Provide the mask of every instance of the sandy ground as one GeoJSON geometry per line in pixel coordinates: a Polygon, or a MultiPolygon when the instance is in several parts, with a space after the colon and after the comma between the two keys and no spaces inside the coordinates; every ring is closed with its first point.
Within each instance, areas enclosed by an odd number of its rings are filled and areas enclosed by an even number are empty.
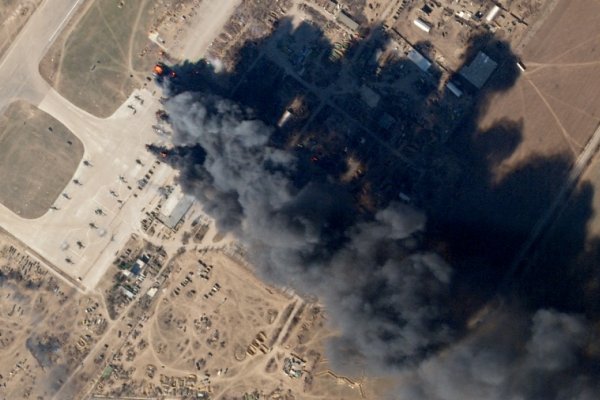
{"type": "Polygon", "coordinates": [[[211,43],[218,34],[236,8],[239,4],[241,0],[204,0],[201,4],[197,11],[197,16],[195,20],[191,21],[192,26],[186,35],[193,40],[187,40],[185,44],[174,46],[173,53],[177,58],[190,60],[192,62],[202,58],[211,43]]]}
{"type": "MultiPolygon", "coordinates": [[[[117,320],[103,341],[118,355],[111,364],[120,370],[127,371],[127,375],[112,374],[109,378],[100,379],[91,387],[87,386],[84,391],[91,394],[113,396],[127,383],[129,390],[122,395],[165,395],[171,390],[169,382],[175,382],[179,379],[192,379],[191,387],[207,389],[215,399],[237,396],[257,390],[264,395],[291,388],[296,398],[329,399],[361,399],[361,384],[346,378],[340,378],[329,370],[323,352],[324,340],[329,334],[325,324],[325,317],[319,304],[306,302],[291,292],[283,292],[264,284],[242,265],[237,263],[220,251],[195,251],[188,247],[188,252],[169,263],[173,270],[154,298],[152,306],[145,310],[140,324],[134,327],[127,340],[116,340],[116,328],[126,333],[131,330],[125,325],[131,319],[117,320]],[[292,379],[284,374],[284,359],[293,354],[302,357],[306,362],[303,378],[292,379]]],[[[94,370],[97,377],[100,366],[92,365],[90,356],[77,375],[94,370]]],[[[124,315],[139,315],[134,304],[124,315]]],[[[201,247],[212,242],[214,237],[207,235],[201,247]]],[[[81,381],[75,376],[73,382],[81,381]]],[[[366,384],[363,390],[370,390],[366,384]]]]}
{"type": "Polygon", "coordinates": [[[31,255],[28,250],[8,236],[0,233],[0,259],[2,263],[0,293],[0,357],[2,361],[0,368],[0,397],[8,399],[47,398],[55,393],[71,372],[103,333],[106,326],[106,311],[102,306],[99,296],[82,294],[72,289],[54,274],[39,260],[31,255]]]}
{"type": "Polygon", "coordinates": [[[522,140],[516,151],[497,170],[501,176],[529,158],[532,154],[551,155],[565,153],[574,158],[579,154],[600,122],[600,88],[597,77],[600,72],[600,53],[596,45],[600,32],[600,3],[590,0],[564,0],[559,2],[544,23],[528,43],[522,53],[522,59],[527,68],[511,89],[494,97],[491,101],[490,108],[481,121],[481,128],[485,129],[499,120],[505,118],[522,124],[522,140]]]}
{"type": "MultiPolygon", "coordinates": [[[[155,120],[154,113],[159,106],[158,94],[145,90],[136,91],[108,118],[97,118],[68,101],[41,78],[37,67],[52,41],[79,2],[48,0],[34,14],[0,64],[0,73],[13,79],[0,82],[0,109],[17,98],[25,99],[57,119],[76,135],[84,144],[84,158],[90,165],[79,164],[75,173],[84,185],[68,185],[65,189],[71,198],[56,203],[58,210],[49,212],[35,221],[26,221],[0,206],[0,224],[23,242],[92,290],[106,274],[116,253],[133,232],[140,232],[139,222],[145,206],[157,196],[157,188],[172,179],[173,171],[161,163],[146,190],[139,190],[125,182],[137,182],[155,162],[144,149],[144,144],[155,140],[151,127],[155,120]],[[82,250],[73,244],[80,239],[87,245],[82,250]],[[105,215],[99,216],[93,212],[102,209],[105,215]]],[[[189,260],[176,272],[158,297],[160,302],[155,314],[144,320],[126,317],[111,324],[109,331],[91,353],[99,354],[106,343],[112,352],[115,343],[122,344],[117,333],[132,324],[146,325],[145,336],[149,344],[139,366],[132,365],[140,371],[149,363],[159,364],[172,374],[193,371],[194,340],[202,339],[204,350],[214,345],[206,343],[207,337],[193,332],[195,319],[208,312],[223,326],[221,334],[227,336],[229,342],[245,343],[262,329],[272,341],[271,350],[246,359],[231,369],[232,380],[225,375],[217,387],[221,394],[242,391],[245,385],[270,385],[290,379],[281,372],[283,360],[292,350],[302,352],[302,345],[318,343],[322,336],[300,344],[303,325],[293,321],[295,315],[306,317],[309,308],[302,309],[302,301],[296,297],[271,300],[263,284],[219,255],[210,261],[224,271],[222,289],[204,299],[217,282],[215,278],[204,283],[197,275],[195,258],[189,260]],[[171,295],[191,269],[194,284],[178,295],[171,295]],[[279,308],[279,319],[272,326],[263,319],[266,307],[279,308]],[[174,296],[186,296],[193,286],[197,288],[188,301],[181,301],[181,310],[175,305],[174,296]],[[267,303],[262,310],[252,308],[253,301],[267,303]],[[291,305],[290,316],[282,318],[283,310],[291,305]],[[186,344],[182,332],[192,336],[186,344]],[[242,376],[248,381],[236,379],[242,376]]],[[[584,130],[596,119],[590,104],[576,102],[577,90],[592,90],[590,81],[584,82],[580,75],[578,89],[567,93],[574,98],[561,99],[575,108],[592,122],[561,113],[551,96],[560,98],[562,90],[549,84],[542,65],[537,66],[540,78],[536,78],[536,62],[550,62],[534,53],[529,57],[525,51],[524,61],[530,67],[513,89],[498,100],[494,110],[501,110],[498,115],[491,114],[489,122],[502,116],[507,109],[510,117],[518,119],[526,111],[525,139],[521,145],[521,158],[533,151],[559,152],[565,147],[575,154],[585,141],[584,130]],[[539,131],[548,130],[548,137],[540,141],[539,131]]],[[[200,13],[202,21],[180,49],[180,57],[194,60],[202,55],[238,2],[221,2],[204,0],[206,15],[200,13]]],[[[321,398],[349,399],[361,392],[326,369],[326,361],[314,358],[315,376],[323,376],[327,392],[321,398]],[[329,384],[338,381],[339,386],[329,384]]],[[[99,372],[92,356],[84,361],[80,381],[87,385],[99,372]]],[[[215,365],[209,366],[214,377],[231,359],[231,347],[217,355],[218,343],[214,355],[215,365]]],[[[574,68],[567,63],[553,66],[563,75],[565,70],[591,67],[596,61],[583,60],[574,68]]],[[[589,7],[588,13],[596,12],[591,2],[576,0],[580,7],[589,7]]],[[[570,77],[554,79],[564,86],[572,85],[570,77]]],[[[301,394],[303,389],[301,380],[291,384],[301,394]]],[[[575,12],[562,2],[562,13],[575,12]]],[[[516,153],[507,164],[520,162],[516,153]]],[[[74,398],[67,393],[55,398],[74,398]]],[[[131,343],[129,347],[139,346],[139,339],[131,343]]]]}
{"type": "MultiPolygon", "coordinates": [[[[156,165],[151,155],[145,151],[144,145],[155,139],[151,126],[155,121],[159,93],[136,89],[108,119],[97,118],[71,103],[48,85],[40,76],[37,67],[52,41],[82,0],[61,2],[48,0],[36,12],[0,63],[0,72],[15,78],[0,82],[0,108],[4,108],[16,98],[24,99],[55,118],[80,139],[84,148],[83,162],[76,167],[75,175],[81,184],[69,183],[64,190],[69,196],[58,200],[53,209],[34,221],[26,220],[0,206],[0,225],[44,258],[92,290],[104,276],[114,257],[133,232],[140,232],[139,221],[143,215],[144,207],[158,195],[157,187],[172,181],[173,171],[164,164],[156,165]],[[144,189],[138,189],[136,183],[151,167],[155,171],[150,182],[144,189]],[[78,241],[85,243],[84,247],[73,245],[78,241]]],[[[245,269],[228,270],[233,263],[227,259],[213,261],[224,271],[223,288],[218,294],[208,295],[212,288],[198,282],[197,296],[207,295],[206,312],[218,314],[216,318],[223,324],[223,335],[230,335],[232,341],[244,345],[270,324],[281,328],[270,332],[273,341],[270,347],[289,353],[288,346],[302,329],[295,317],[300,317],[303,301],[295,296],[288,297],[272,293],[245,269]],[[289,314],[274,322],[267,322],[268,307],[280,308],[282,302],[294,301],[289,314]],[[255,329],[240,329],[239,322],[247,318],[255,329]],[[269,303],[268,296],[280,299],[269,303]],[[262,309],[258,303],[268,302],[262,309]],[[261,292],[251,295],[252,289],[261,292]],[[251,307],[254,301],[258,308],[251,307]]],[[[109,322],[108,330],[99,343],[92,345],[90,355],[75,370],[86,372],[76,377],[85,385],[98,371],[93,357],[119,341],[119,330],[125,330],[130,322],[138,322],[132,317],[109,322]]],[[[248,368],[248,381],[226,380],[219,386],[223,392],[242,389],[241,384],[260,387],[263,381],[275,387],[286,377],[281,371],[282,361],[278,352],[273,378],[265,377],[262,372],[271,359],[265,355],[258,357],[255,365],[248,368]]],[[[72,334],[83,316],[79,301],[58,313],[53,310],[47,313],[55,323],[61,322],[70,338],[79,340],[72,334]]],[[[195,44],[188,48],[192,57],[198,57],[218,32],[218,22],[212,21],[199,27],[189,39],[195,44]],[[204,37],[203,44],[198,46],[198,37],[204,37]]],[[[355,388],[349,389],[346,384],[326,389],[322,398],[349,398],[359,392],[355,388]]],[[[42,376],[63,385],[66,379],[69,387],[55,398],[73,398],[66,370],[62,370],[61,377],[28,372],[32,379],[42,376]]],[[[184,351],[191,345],[179,343],[181,354],[172,349],[173,368],[187,370],[189,361],[184,351]]],[[[184,307],[165,305],[155,315],[163,317],[171,311],[179,316],[184,307]]],[[[153,332],[158,337],[171,330],[158,318],[153,332]]],[[[183,302],[189,315],[200,311],[191,304],[183,302]]],[[[326,383],[334,379],[331,374],[317,369],[326,383]]],[[[217,21],[223,22],[228,18],[222,8],[217,21]]],[[[171,282],[174,286],[182,284],[177,273],[171,282]]],[[[193,262],[188,260],[185,268],[196,268],[193,262]]],[[[167,361],[163,356],[157,356],[155,362],[167,361]]],[[[233,11],[235,2],[231,2],[226,10],[233,11]]],[[[168,343],[178,336],[167,336],[168,343]]],[[[232,358],[229,350],[222,357],[232,358]]],[[[148,290],[149,281],[142,289],[148,290]]],[[[165,297],[172,293],[167,289],[165,297]]],[[[32,323],[25,321],[23,327],[32,323]]]]}

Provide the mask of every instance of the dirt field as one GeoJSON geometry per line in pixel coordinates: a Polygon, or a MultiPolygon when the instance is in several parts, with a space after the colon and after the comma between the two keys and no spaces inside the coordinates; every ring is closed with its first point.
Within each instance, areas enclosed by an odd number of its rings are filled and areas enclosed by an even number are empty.
{"type": "Polygon", "coordinates": [[[329,371],[323,348],[323,340],[328,334],[324,326],[325,318],[320,306],[306,302],[291,293],[286,294],[262,284],[245,269],[220,252],[196,252],[192,251],[178,258],[166,282],[156,294],[143,325],[136,329],[121,348],[113,364],[114,371],[100,380],[93,393],[97,395],[156,396],[180,396],[200,390],[210,393],[211,398],[239,396],[256,392],[267,398],[292,394],[297,398],[307,395],[315,399],[360,399],[361,388],[359,384],[329,371]],[[298,356],[302,371],[301,376],[294,378],[287,376],[284,367],[287,359],[291,359],[298,356]]]}
{"type": "Polygon", "coordinates": [[[24,218],[37,218],[44,214],[57,198],[72,176],[83,155],[83,144],[66,127],[49,115],[24,102],[16,102],[11,104],[0,118],[0,188],[0,202],[12,211],[24,218]]]}
{"type": "Polygon", "coordinates": [[[152,0],[134,1],[101,1],[91,2],[80,10],[56,40],[40,64],[40,74],[66,98],[83,109],[99,117],[108,117],[124,102],[133,89],[150,85],[151,67],[158,61],[175,63],[185,58],[198,59],[204,52],[234,8],[236,0],[228,0],[227,7],[217,1],[179,0],[168,2],[152,0]],[[219,10],[218,17],[213,16],[215,6],[219,10]],[[211,21],[206,20],[208,14],[211,21]]]}
{"type": "Polygon", "coordinates": [[[600,37],[600,3],[592,0],[561,0],[526,46],[521,56],[527,69],[510,90],[493,98],[489,110],[482,120],[480,127],[484,130],[495,122],[504,118],[522,123],[522,141],[516,152],[500,166],[499,173],[510,170],[533,154],[549,155],[566,153],[574,157],[578,155],[600,121],[600,83],[597,78],[600,73],[600,51],[597,47],[597,42],[600,37]]]}
{"type": "Polygon", "coordinates": [[[511,12],[526,21],[529,22],[531,16],[537,14],[543,7],[549,5],[543,0],[499,0],[498,3],[511,12]]]}
{"type": "Polygon", "coordinates": [[[147,37],[154,1],[144,0],[139,2],[126,1],[121,3],[117,1],[102,1],[90,2],[88,8],[84,7],[59,36],[40,64],[40,74],[66,98],[83,109],[97,116],[106,117],[112,114],[125,100],[134,88],[142,86],[156,58],[149,55],[144,57],[140,55],[146,45],[151,44],[147,37]]]}
{"type": "Polygon", "coordinates": [[[0,27],[0,58],[3,55],[17,35],[41,2],[41,0],[28,0],[24,1],[20,0],[2,0],[0,3],[0,27]]]}
{"type": "Polygon", "coordinates": [[[98,297],[82,295],[67,285],[59,278],[51,273],[45,265],[29,254],[27,249],[0,232],[0,260],[2,264],[0,271],[0,344],[0,398],[7,399],[50,398],[63,383],[69,374],[86,354],[106,328],[106,314],[98,297]]]}

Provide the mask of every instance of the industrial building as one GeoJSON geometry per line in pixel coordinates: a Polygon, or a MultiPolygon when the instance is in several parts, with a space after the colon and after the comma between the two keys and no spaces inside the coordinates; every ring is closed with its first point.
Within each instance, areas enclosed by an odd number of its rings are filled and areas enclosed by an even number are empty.
{"type": "Polygon", "coordinates": [[[491,22],[494,20],[501,10],[499,6],[498,5],[494,5],[490,10],[485,17],[486,22],[491,22]]]}
{"type": "Polygon", "coordinates": [[[418,18],[413,21],[415,26],[416,26],[423,31],[427,33],[428,33],[431,31],[432,27],[429,23],[420,18],[418,18]]]}
{"type": "Polygon", "coordinates": [[[179,223],[194,203],[194,198],[191,196],[183,194],[179,188],[177,187],[173,193],[172,193],[162,206],[160,214],[158,215],[158,219],[167,227],[174,230],[179,223]]]}
{"type": "Polygon", "coordinates": [[[407,56],[409,60],[410,60],[415,64],[416,64],[418,68],[425,72],[427,71],[432,64],[432,63],[417,51],[413,48],[412,50],[408,52],[407,56]]]}
{"type": "Polygon", "coordinates": [[[358,29],[359,25],[352,17],[343,11],[341,11],[338,15],[336,20],[348,28],[353,31],[355,31],[358,29]]]}
{"type": "Polygon", "coordinates": [[[149,298],[153,298],[156,294],[158,291],[158,287],[153,287],[149,289],[146,294],[149,298]]]}
{"type": "Polygon", "coordinates": [[[146,264],[145,262],[140,259],[138,259],[134,264],[131,269],[131,273],[132,273],[137,276],[141,274],[146,264]]]}
{"type": "Polygon", "coordinates": [[[459,73],[460,75],[477,88],[480,89],[487,81],[496,68],[498,63],[484,53],[480,51],[472,62],[468,65],[462,68],[459,73]]]}

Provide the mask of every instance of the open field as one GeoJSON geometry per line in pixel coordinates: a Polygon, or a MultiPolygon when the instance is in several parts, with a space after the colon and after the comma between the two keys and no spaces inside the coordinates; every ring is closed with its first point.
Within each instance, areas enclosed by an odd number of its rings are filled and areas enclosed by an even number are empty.
{"type": "Polygon", "coordinates": [[[517,133],[516,150],[496,164],[495,176],[500,184],[509,187],[511,176],[521,176],[523,184],[512,191],[526,194],[511,203],[512,215],[523,221],[523,210],[531,207],[530,199],[535,199],[544,211],[530,230],[529,240],[520,242],[524,252],[519,254],[513,263],[517,274],[508,273],[510,280],[524,292],[533,306],[554,307],[597,317],[600,313],[600,277],[596,263],[600,252],[600,206],[598,162],[596,151],[600,120],[600,84],[597,77],[600,72],[600,54],[596,46],[600,33],[600,3],[586,0],[567,1],[561,0],[523,50],[521,58],[527,68],[510,90],[493,98],[483,124],[483,129],[502,119],[507,127],[506,136],[517,133]],[[505,120],[515,121],[513,128],[505,120]],[[574,190],[570,192],[570,185],[576,183],[574,190]]]}
{"type": "Polygon", "coordinates": [[[181,397],[209,393],[211,398],[238,398],[245,393],[260,393],[262,398],[282,398],[345,399],[378,398],[393,382],[389,380],[338,376],[331,368],[324,350],[327,338],[334,334],[327,323],[327,313],[319,303],[299,297],[290,291],[274,288],[257,279],[246,264],[243,254],[228,235],[221,234],[197,207],[192,207],[179,228],[166,236],[166,231],[157,228],[154,235],[134,234],[117,253],[95,291],[101,293],[107,314],[107,329],[76,370],[67,377],[56,398],[82,399],[92,397],[162,396],[181,397]],[[134,267],[142,258],[144,265],[134,273],[134,267]]]}
{"type": "Polygon", "coordinates": [[[561,239],[566,238],[578,238],[580,241],[578,245],[584,244],[584,249],[589,247],[591,243],[599,241],[600,235],[600,155],[596,154],[589,166],[581,177],[579,183],[570,197],[564,206],[561,214],[552,227],[550,234],[555,236],[560,235],[561,239]]]}
{"type": "Polygon", "coordinates": [[[2,265],[0,272],[0,352],[0,397],[5,399],[50,398],[62,385],[67,377],[73,370],[106,329],[106,313],[98,296],[86,296],[65,284],[61,278],[50,272],[48,268],[25,248],[4,234],[0,233],[0,258],[2,265]]]}
{"type": "Polygon", "coordinates": [[[138,2],[120,1],[91,2],[82,8],[56,40],[40,64],[40,74],[62,95],[81,108],[99,117],[109,117],[134,89],[147,86],[151,68],[158,60],[169,62],[190,58],[195,60],[203,56],[204,52],[234,10],[238,0],[228,0],[226,6],[219,1],[213,0],[199,1],[179,0],[166,4],[152,0],[143,0],[138,2]]]}
{"type": "MultiPolygon", "coordinates": [[[[70,182],[63,190],[70,198],[59,196],[53,205],[57,208],[32,222],[8,211],[0,213],[0,225],[52,263],[88,288],[94,287],[110,262],[104,263],[138,225],[141,218],[139,212],[150,199],[157,195],[156,189],[173,171],[163,166],[156,169],[151,190],[137,191],[133,185],[124,183],[119,178],[133,183],[146,175],[151,163],[143,146],[156,138],[151,127],[156,121],[154,113],[159,106],[157,101],[161,94],[155,91],[156,87],[151,83],[153,93],[147,90],[126,91],[129,101],[120,102],[103,98],[102,93],[114,96],[117,82],[109,89],[100,89],[84,75],[71,87],[80,86],[83,101],[94,102],[106,107],[104,115],[111,114],[110,118],[100,119],[93,116],[50,87],[39,73],[46,71],[48,77],[56,78],[51,65],[52,55],[66,43],[86,45],[86,32],[70,41],[71,33],[79,28],[78,22],[87,15],[89,6],[114,7],[113,11],[120,10],[118,2],[84,2],[80,0],[43,2],[18,37],[0,65],[4,76],[12,77],[1,82],[0,109],[5,109],[17,98],[33,104],[59,121],[78,137],[84,145],[87,164],[81,162],[73,177],[80,183],[70,182]],[[52,49],[45,62],[41,62],[51,45],[49,40],[59,39],[60,45],[52,49]],[[107,214],[101,219],[94,213],[100,206],[107,214]],[[86,248],[72,246],[77,241],[84,243],[86,248]],[[92,222],[100,226],[97,230],[89,227],[92,222]]],[[[170,45],[170,34],[177,34],[182,23],[187,23],[182,14],[199,3],[185,0],[172,4],[152,2],[157,8],[153,10],[149,4],[146,9],[154,18],[149,27],[155,30],[163,25],[171,27],[159,32],[170,45]]],[[[138,66],[146,62],[153,63],[158,59],[158,46],[147,39],[147,26],[139,22],[140,39],[147,44],[130,60],[134,70],[147,69],[138,66]]],[[[116,79],[116,74],[105,73],[105,78],[116,79]]],[[[178,39],[184,44],[185,35],[180,33],[178,39]]],[[[218,32],[196,32],[210,36],[218,32]]],[[[139,77],[146,84],[146,75],[142,73],[139,77]]],[[[135,21],[121,21],[121,25],[131,23],[135,21]]],[[[109,48],[105,56],[111,56],[109,48]]],[[[119,15],[115,14],[110,23],[119,15]]],[[[128,74],[124,79],[132,79],[128,74]]]]}
{"type": "Polygon", "coordinates": [[[11,104],[0,118],[0,188],[0,202],[12,211],[24,218],[37,218],[44,214],[58,197],[73,175],[83,155],[83,144],[61,123],[46,113],[24,102],[16,102],[11,104]]]}
{"type": "Polygon", "coordinates": [[[138,2],[123,2],[121,7],[117,1],[90,2],[88,7],[72,20],[50,49],[40,64],[40,71],[43,77],[66,98],[83,109],[97,116],[106,117],[112,114],[125,100],[134,89],[142,86],[152,64],[156,61],[156,57],[141,57],[140,52],[150,42],[147,37],[149,25],[152,17],[153,2],[149,0],[138,2]]]}
{"type": "Polygon", "coordinates": [[[598,268],[598,258],[600,254],[600,172],[599,165],[600,157],[597,153],[567,200],[561,203],[556,217],[536,242],[536,246],[522,261],[523,266],[519,271],[517,285],[533,299],[541,299],[546,304],[590,316],[596,320],[600,314],[600,272],[598,268]]]}
{"type": "Polygon", "coordinates": [[[553,11],[523,50],[522,59],[527,69],[510,90],[492,97],[488,111],[482,119],[480,127],[484,130],[495,122],[504,118],[522,124],[521,142],[516,151],[502,164],[497,172],[501,174],[521,163],[533,154],[550,155],[565,153],[574,157],[578,155],[600,121],[600,83],[597,78],[600,73],[600,51],[596,45],[600,32],[600,4],[592,0],[562,1],[558,3],[553,11]]]}
{"type": "MultiPolygon", "coordinates": [[[[191,250],[169,263],[167,269],[170,273],[153,298],[146,294],[140,294],[144,310],[143,323],[135,326],[113,358],[111,372],[101,377],[92,394],[114,396],[166,395],[179,396],[204,390],[214,398],[225,396],[240,396],[256,392],[262,395],[294,395],[296,399],[306,395],[316,399],[359,399],[361,390],[358,383],[342,378],[336,383],[337,377],[328,370],[323,350],[323,340],[328,334],[322,309],[318,304],[306,302],[298,296],[271,288],[258,280],[247,270],[221,252],[191,250]],[[286,376],[284,365],[296,356],[303,372],[296,378],[286,376]]],[[[133,306],[127,315],[132,315],[138,306],[133,306]]]]}
{"type": "MultiPolygon", "coordinates": [[[[124,307],[118,318],[112,319],[106,304],[110,300],[98,294],[85,296],[63,284],[59,277],[52,277],[25,246],[12,245],[0,247],[4,275],[0,275],[1,317],[9,328],[0,338],[7,347],[2,366],[0,398],[44,398],[73,399],[107,391],[143,390],[150,387],[186,392],[189,383],[209,386],[208,390],[222,398],[256,390],[264,394],[292,398],[350,399],[361,397],[361,384],[331,372],[323,352],[323,341],[330,333],[324,327],[326,316],[317,303],[308,303],[297,296],[268,287],[220,251],[197,251],[198,242],[191,243],[182,257],[179,251],[185,235],[159,242],[168,254],[179,254],[160,277],[156,281],[151,277],[140,277],[140,295],[124,307]],[[148,294],[149,288],[160,288],[153,299],[148,294]]],[[[170,179],[172,171],[145,151],[143,145],[155,138],[152,128],[159,97],[144,90],[131,93],[131,89],[145,83],[146,69],[136,64],[137,42],[147,41],[143,19],[150,2],[144,2],[133,10],[131,2],[94,2],[85,2],[79,15],[40,68],[63,96],[12,59],[10,65],[28,78],[4,92],[6,99],[25,98],[67,126],[85,145],[85,163],[81,163],[74,177],[82,182],[71,182],[64,191],[70,195],[55,202],[56,210],[35,221],[25,221],[10,212],[2,213],[0,224],[91,291],[107,270],[124,241],[133,233],[143,236],[139,223],[146,208],[170,179]],[[82,109],[102,116],[111,115],[106,119],[95,118],[82,109]],[[110,41],[106,37],[115,37],[110,47],[97,48],[110,41]],[[122,19],[117,13],[129,13],[122,19]]],[[[52,21],[38,38],[30,29],[29,42],[36,43],[53,38],[71,13],[56,7],[59,17],[51,18],[40,12],[32,20],[52,21]]],[[[24,64],[38,66],[37,50],[24,64]]],[[[221,245],[226,240],[213,236],[211,246],[221,245]]]]}
{"type": "Polygon", "coordinates": [[[1,57],[28,20],[37,7],[41,2],[41,0],[29,0],[25,1],[19,0],[3,0],[0,4],[0,57],[1,57]]]}
{"type": "Polygon", "coordinates": [[[174,55],[181,59],[187,59],[195,61],[202,57],[214,38],[220,31],[236,8],[239,4],[241,0],[221,0],[217,1],[202,1],[197,11],[197,19],[190,26],[190,31],[187,37],[196,37],[196,40],[188,40],[185,45],[178,46],[178,43],[174,43],[175,47],[171,50],[174,55]],[[206,32],[213,32],[215,35],[206,35],[206,32]]]}

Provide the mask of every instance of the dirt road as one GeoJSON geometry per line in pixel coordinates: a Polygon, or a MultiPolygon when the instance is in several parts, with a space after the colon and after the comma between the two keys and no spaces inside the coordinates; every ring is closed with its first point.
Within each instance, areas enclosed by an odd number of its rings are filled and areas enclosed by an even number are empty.
{"type": "Polygon", "coordinates": [[[219,33],[234,11],[236,7],[240,4],[241,0],[204,0],[198,10],[198,19],[193,22],[197,25],[189,30],[188,36],[189,40],[182,47],[176,57],[196,61],[202,57],[214,39],[219,33]]]}

